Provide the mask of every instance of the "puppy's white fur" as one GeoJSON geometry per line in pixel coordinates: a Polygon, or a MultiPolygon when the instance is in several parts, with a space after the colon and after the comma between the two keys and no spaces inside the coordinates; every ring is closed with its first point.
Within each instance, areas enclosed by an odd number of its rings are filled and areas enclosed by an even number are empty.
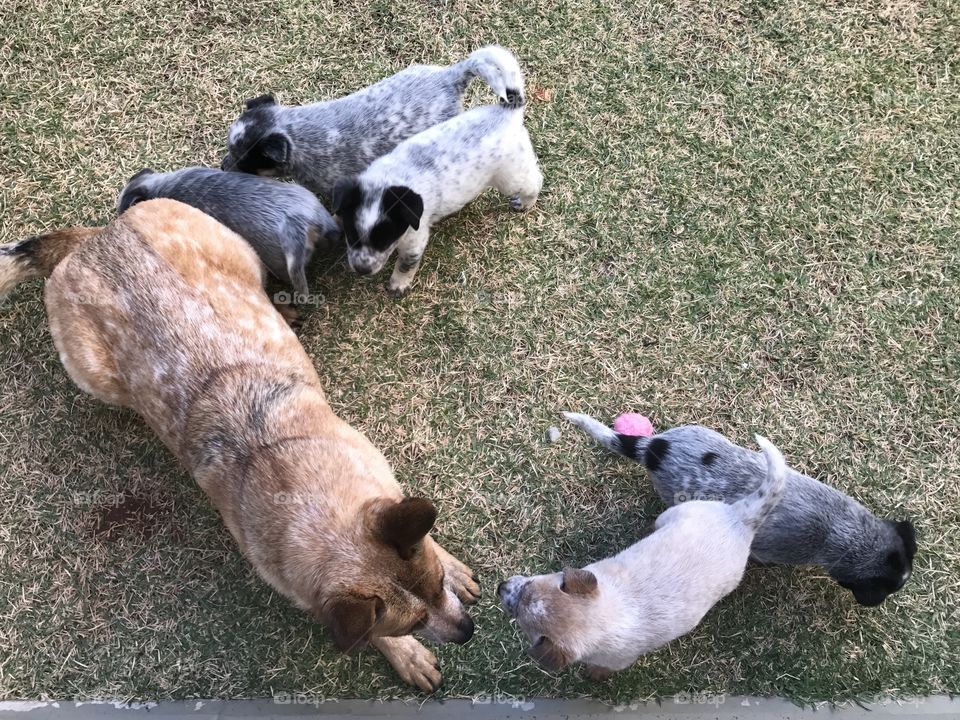
{"type": "Polygon", "coordinates": [[[573,662],[584,662],[595,675],[626,668],[641,655],[691,631],[718,601],[737,587],[743,575],[755,531],[779,499],[785,486],[786,465],[779,451],[763,437],[756,437],[766,456],[767,478],[759,490],[735,504],[710,501],[691,501],[672,507],[657,518],[654,533],[617,555],[576,570],[532,577],[516,576],[502,583],[498,591],[502,605],[534,643],[530,652],[552,670],[573,662]]]}

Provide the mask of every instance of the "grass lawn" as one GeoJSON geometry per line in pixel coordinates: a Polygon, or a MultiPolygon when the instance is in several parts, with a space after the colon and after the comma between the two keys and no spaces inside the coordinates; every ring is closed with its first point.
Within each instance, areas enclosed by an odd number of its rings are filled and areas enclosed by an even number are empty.
{"type": "MultiPolygon", "coordinates": [[[[269,90],[290,104],[338,96],[418,61],[451,63],[487,41],[514,49],[528,74],[528,125],[547,179],[539,207],[519,217],[492,191],[437,228],[410,296],[396,302],[376,283],[353,277],[338,257],[319,257],[311,284],[327,301],[307,312],[302,337],[337,411],[378,443],[411,493],[430,495],[441,509],[437,538],[476,569],[485,588],[472,643],[438,649],[446,679],[440,695],[594,696],[617,703],[682,692],[781,694],[803,700],[960,691],[960,293],[960,6],[955,1],[647,0],[388,2],[173,0],[6,0],[0,12],[0,241],[68,224],[107,222],[122,182],[139,169],[217,163],[242,100],[269,90]],[[661,508],[640,468],[600,450],[557,417],[566,408],[609,419],[626,408],[651,415],[657,426],[706,423],[744,444],[762,430],[796,467],[846,491],[882,515],[915,519],[921,547],[911,582],[880,609],[861,609],[819,570],[758,568],[692,632],[604,685],[590,684],[575,669],[551,677],[531,664],[519,633],[495,604],[493,588],[505,576],[584,563],[630,545],[661,508]],[[543,439],[551,423],[564,431],[555,445],[543,439]]],[[[0,312],[0,697],[243,697],[302,691],[326,697],[415,697],[373,650],[352,658],[336,654],[324,631],[256,578],[203,495],[137,417],[82,395],[62,371],[48,334],[38,281],[14,291],[0,312]]],[[[477,82],[470,103],[490,97],[477,82]]]]}

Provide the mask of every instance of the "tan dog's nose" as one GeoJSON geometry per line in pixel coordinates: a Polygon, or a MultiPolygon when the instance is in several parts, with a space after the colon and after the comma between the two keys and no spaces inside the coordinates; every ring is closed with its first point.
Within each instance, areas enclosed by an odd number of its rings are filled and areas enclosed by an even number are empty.
{"type": "Polygon", "coordinates": [[[461,645],[466,643],[474,636],[475,626],[473,620],[466,614],[458,625],[458,636],[452,640],[454,642],[461,645]]]}

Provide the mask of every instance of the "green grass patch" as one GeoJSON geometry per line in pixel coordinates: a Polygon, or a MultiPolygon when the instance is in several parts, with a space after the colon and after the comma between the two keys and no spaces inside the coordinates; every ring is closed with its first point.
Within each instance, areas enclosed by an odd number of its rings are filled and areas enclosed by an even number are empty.
{"type": "MultiPolygon", "coordinates": [[[[528,74],[528,125],[547,179],[536,210],[519,217],[491,192],[437,228],[411,294],[399,302],[348,272],[341,258],[318,257],[311,282],[328,301],[307,314],[302,337],[337,411],[381,447],[408,488],[436,499],[441,511],[437,537],[477,571],[485,587],[471,644],[438,648],[446,679],[440,696],[592,696],[620,704],[682,692],[783,694],[801,701],[960,691],[960,412],[960,212],[960,10],[955,2],[653,1],[394,3],[293,2],[16,0],[0,13],[0,241],[67,224],[106,222],[123,181],[139,169],[217,163],[242,100],[269,90],[291,104],[340,95],[415,62],[451,62],[494,40],[515,50],[528,74]],[[609,418],[626,409],[648,413],[659,427],[699,421],[745,444],[755,431],[771,437],[795,466],[839,487],[882,515],[914,518],[921,550],[909,585],[879,609],[862,609],[818,570],[759,567],[691,633],[604,685],[590,684],[574,670],[550,677],[528,661],[519,632],[495,605],[492,589],[507,575],[585,563],[627,546],[662,509],[639,468],[600,451],[570,428],[551,446],[542,437],[564,408],[609,418]]],[[[323,630],[255,577],[200,491],[134,414],[104,406],[73,387],[58,362],[46,328],[39,282],[15,290],[0,313],[0,697],[243,697],[302,691],[328,697],[415,697],[373,651],[349,658],[336,653],[323,630]],[[104,513],[134,497],[139,515],[112,533],[99,531],[104,513]]],[[[489,97],[477,84],[471,103],[489,97]]]]}

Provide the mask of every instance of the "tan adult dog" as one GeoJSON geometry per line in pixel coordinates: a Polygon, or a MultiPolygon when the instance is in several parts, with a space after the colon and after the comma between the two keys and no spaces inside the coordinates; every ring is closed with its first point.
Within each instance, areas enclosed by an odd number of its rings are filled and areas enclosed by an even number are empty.
{"type": "Polygon", "coordinates": [[[426,498],[405,498],[385,458],[363,435],[338,418],[327,404],[311,361],[262,288],[264,268],[249,245],[229,229],[196,209],[168,199],[139,203],[106,228],[78,228],[37,236],[0,248],[0,296],[26,277],[50,275],[44,294],[51,332],[63,366],[79,387],[106,402],[135,409],[184,464],[215,505],[241,549],[268,583],[328,626],[338,648],[350,651],[371,643],[382,652],[405,681],[431,692],[442,680],[435,656],[412,636],[412,632],[435,642],[467,642],[475,629],[462,604],[475,602],[480,590],[470,570],[429,537],[437,512],[426,498]]]}

